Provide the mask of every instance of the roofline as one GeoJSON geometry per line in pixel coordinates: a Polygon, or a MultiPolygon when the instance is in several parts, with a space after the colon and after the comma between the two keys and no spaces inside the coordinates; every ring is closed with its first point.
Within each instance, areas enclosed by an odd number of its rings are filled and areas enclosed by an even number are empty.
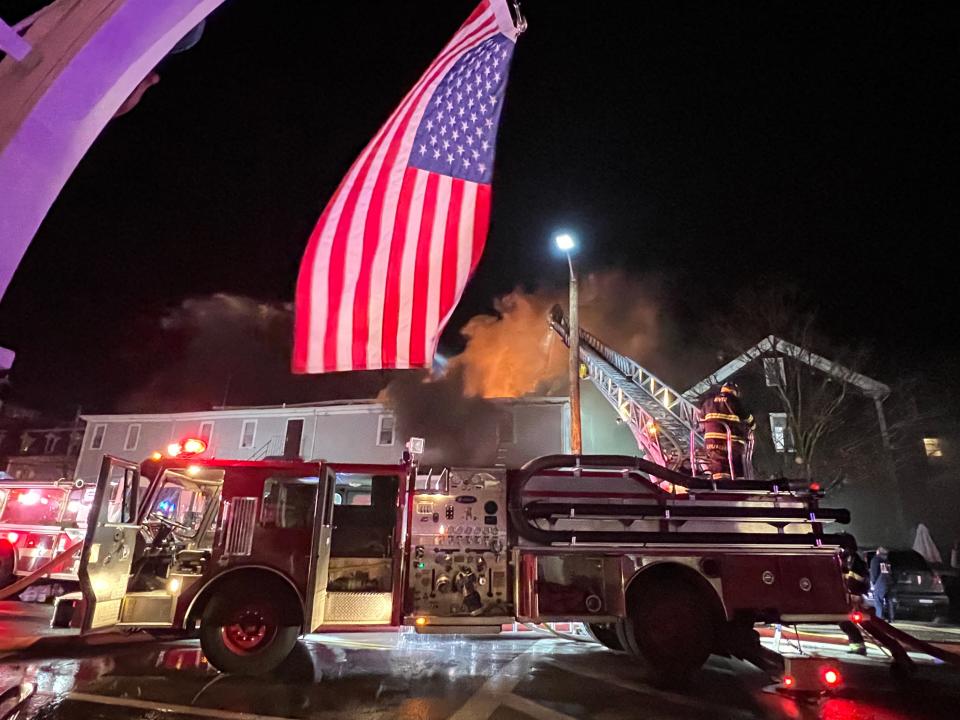
{"type": "Polygon", "coordinates": [[[833,377],[858,387],[865,395],[879,401],[883,400],[891,393],[890,386],[875,380],[774,335],[770,335],[683,393],[688,400],[695,400],[708,391],[711,386],[721,383],[767,352],[775,352],[802,362],[833,377]]]}
{"type": "MultiPolygon", "coordinates": [[[[385,412],[393,411],[384,403],[374,399],[256,406],[229,406],[216,408],[209,410],[156,413],[83,414],[79,418],[88,423],[125,422],[153,422],[203,420],[214,420],[226,417],[250,417],[303,416],[316,415],[385,412]]],[[[496,404],[544,405],[565,404],[569,402],[569,398],[565,396],[523,396],[514,398],[487,398],[489,402],[496,404]]]]}

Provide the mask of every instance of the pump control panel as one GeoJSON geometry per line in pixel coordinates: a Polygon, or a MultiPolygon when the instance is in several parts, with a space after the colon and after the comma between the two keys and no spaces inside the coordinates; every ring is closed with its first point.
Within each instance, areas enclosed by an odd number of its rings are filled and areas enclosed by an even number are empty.
{"type": "Polygon", "coordinates": [[[507,574],[506,479],[503,469],[451,469],[432,479],[432,487],[419,488],[414,498],[414,511],[411,522],[411,596],[413,600],[413,614],[420,616],[477,618],[509,615],[511,611],[507,574]]]}

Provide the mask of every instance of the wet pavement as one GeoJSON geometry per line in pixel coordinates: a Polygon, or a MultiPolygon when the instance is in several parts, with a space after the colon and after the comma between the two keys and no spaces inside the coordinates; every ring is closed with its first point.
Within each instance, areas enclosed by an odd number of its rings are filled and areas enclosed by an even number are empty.
{"type": "MultiPolygon", "coordinates": [[[[196,642],[154,643],[84,650],[80,656],[56,658],[8,655],[0,659],[0,690],[23,682],[34,683],[36,692],[17,719],[93,720],[218,718],[222,720],[342,719],[477,720],[560,720],[571,719],[626,720],[636,718],[731,718],[893,720],[920,718],[957,718],[960,705],[960,673],[941,665],[924,663],[915,679],[898,688],[878,654],[844,664],[846,687],[837,696],[809,705],[763,691],[769,679],[743,662],[714,658],[684,692],[668,692],[645,683],[641,669],[623,656],[588,643],[520,637],[484,639],[392,633],[309,636],[281,670],[268,677],[246,678],[221,675],[207,666],[196,642]]],[[[837,647],[824,644],[806,648],[839,657],[837,647]]]]}

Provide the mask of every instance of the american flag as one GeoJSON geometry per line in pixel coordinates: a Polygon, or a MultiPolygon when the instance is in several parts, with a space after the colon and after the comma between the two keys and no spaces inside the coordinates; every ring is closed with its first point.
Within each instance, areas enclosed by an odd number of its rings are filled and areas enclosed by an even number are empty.
{"type": "Polygon", "coordinates": [[[308,373],[430,366],[441,333],[480,258],[488,230],[495,142],[514,45],[519,34],[505,0],[483,0],[421,77],[352,166],[324,210],[308,242],[297,282],[293,372],[308,373]]]}

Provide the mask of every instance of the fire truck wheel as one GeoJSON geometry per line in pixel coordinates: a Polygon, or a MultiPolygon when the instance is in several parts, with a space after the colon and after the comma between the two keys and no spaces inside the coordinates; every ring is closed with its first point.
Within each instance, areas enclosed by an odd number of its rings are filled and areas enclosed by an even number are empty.
{"type": "Polygon", "coordinates": [[[610,623],[588,623],[587,626],[588,633],[600,644],[609,649],[619,652],[624,652],[624,648],[618,636],[616,624],[610,623]]]}
{"type": "Polygon", "coordinates": [[[702,590],[683,578],[660,577],[652,582],[644,582],[630,596],[628,615],[624,622],[621,635],[629,651],[644,662],[653,681],[662,685],[674,685],[682,683],[705,663],[714,646],[716,630],[710,602],[702,590]]]}
{"type": "Polygon", "coordinates": [[[241,595],[223,592],[214,595],[207,604],[202,615],[199,635],[203,651],[210,663],[220,671],[233,674],[254,675],[269,673],[286,659],[294,647],[300,633],[300,626],[281,625],[278,621],[279,614],[275,598],[248,589],[241,595]]]}
{"type": "Polygon", "coordinates": [[[0,543],[0,588],[4,587],[12,583],[15,578],[14,571],[15,562],[14,547],[7,541],[5,540],[0,543]]]}

